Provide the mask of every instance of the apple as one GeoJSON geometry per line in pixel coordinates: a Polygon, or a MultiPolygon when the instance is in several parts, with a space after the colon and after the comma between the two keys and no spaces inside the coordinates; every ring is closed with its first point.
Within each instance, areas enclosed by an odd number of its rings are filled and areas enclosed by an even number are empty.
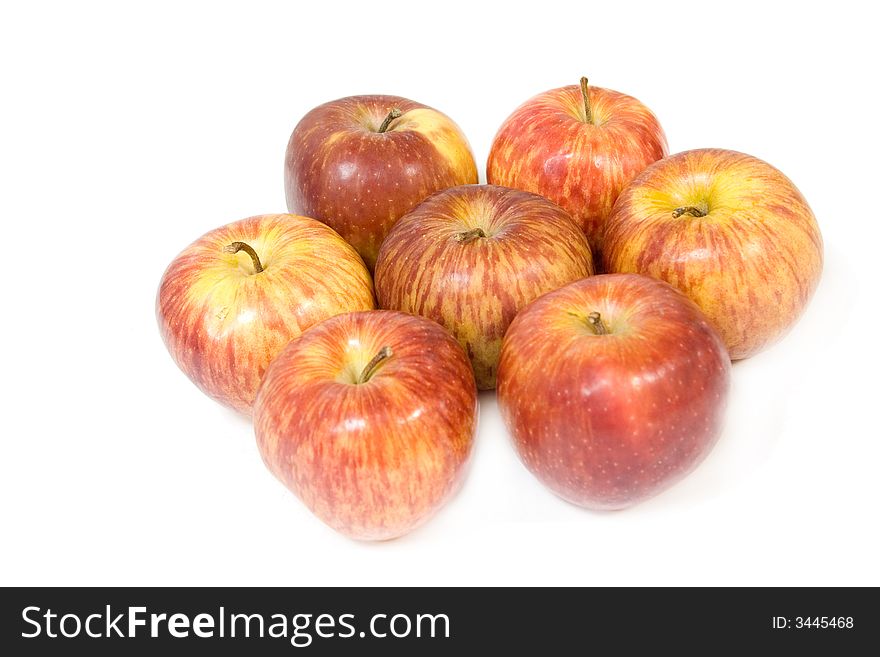
{"type": "Polygon", "coordinates": [[[619,193],[642,170],[668,153],[666,137],[655,115],[644,105],[633,97],[608,89],[587,86],[587,78],[581,78],[581,84],[558,88],[540,94],[525,102],[507,118],[494,138],[487,163],[487,179],[489,183],[521,189],[543,195],[566,209],[579,224],[588,238],[598,265],[602,247],[604,223],[619,193]]]}
{"type": "Polygon", "coordinates": [[[160,332],[169,351],[180,369],[207,395],[243,413],[249,414],[260,382],[270,361],[289,341],[314,324],[339,313],[374,308],[372,282],[364,264],[353,248],[329,227],[313,219],[293,215],[277,214],[250,217],[208,232],[181,252],[166,269],[157,292],[156,311],[160,332]]]}
{"type": "Polygon", "coordinates": [[[693,302],[664,282],[634,274],[599,275],[576,282],[541,297],[520,311],[504,338],[498,373],[498,400],[503,420],[511,433],[516,450],[526,467],[556,494],[572,503],[596,510],[622,509],[653,496],[685,476],[706,456],[718,438],[729,387],[730,361],[720,336],[693,302]]]}
{"type": "Polygon", "coordinates": [[[478,388],[482,390],[494,388],[498,358],[504,333],[519,309],[542,294],[593,273],[591,252],[585,237],[566,211],[546,199],[530,193],[492,185],[455,187],[435,194],[401,219],[390,232],[380,251],[375,272],[376,293],[380,307],[405,311],[432,319],[449,329],[465,349],[472,363],[478,388]]]}
{"type": "Polygon", "coordinates": [[[293,340],[271,365],[257,396],[254,415],[256,439],[263,459],[270,471],[305,503],[317,517],[344,535],[361,540],[386,540],[406,534],[430,518],[460,486],[472,449],[478,414],[476,388],[467,357],[452,336],[435,322],[391,310],[343,314],[320,323],[293,340]]]}
{"type": "Polygon", "coordinates": [[[342,98],[319,106],[305,115],[295,128],[289,140],[285,161],[285,186],[288,211],[314,217],[328,224],[352,244],[372,272],[380,245],[391,227],[404,214],[434,192],[457,185],[478,182],[477,169],[468,141],[458,126],[448,117],[435,109],[398,96],[367,95],[342,98]]]}
{"type": "Polygon", "coordinates": [[[607,224],[604,255],[606,271],[642,273],[670,282],[697,303],[720,333],[733,360],[754,355],[782,336],[802,314],[818,283],[823,265],[823,243],[816,220],[804,197],[783,173],[760,159],[734,151],[719,149],[699,149],[676,154],[649,167],[622,193],[607,224]]]}

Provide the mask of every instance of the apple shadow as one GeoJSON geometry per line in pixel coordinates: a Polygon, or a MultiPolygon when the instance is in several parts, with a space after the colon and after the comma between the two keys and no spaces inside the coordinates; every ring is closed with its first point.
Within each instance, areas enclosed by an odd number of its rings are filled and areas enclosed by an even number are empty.
{"type": "Polygon", "coordinates": [[[224,418],[224,419],[239,428],[246,428],[253,432],[253,421],[252,417],[247,416],[224,405],[220,405],[224,418]]]}

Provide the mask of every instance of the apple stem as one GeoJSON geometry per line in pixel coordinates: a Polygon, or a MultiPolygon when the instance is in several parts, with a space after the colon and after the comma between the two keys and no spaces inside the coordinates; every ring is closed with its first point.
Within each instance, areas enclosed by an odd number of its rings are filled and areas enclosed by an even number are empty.
{"type": "Polygon", "coordinates": [[[485,238],[486,235],[482,228],[477,227],[463,232],[457,233],[454,238],[458,243],[468,243],[479,238],[485,238]]]}
{"type": "Polygon", "coordinates": [[[377,131],[378,133],[382,133],[386,132],[392,121],[400,117],[404,113],[398,108],[392,108],[387,115],[379,127],[377,131]]]}
{"type": "Polygon", "coordinates": [[[357,384],[363,384],[367,382],[381,363],[392,355],[392,349],[388,346],[383,346],[379,351],[369,362],[364,368],[357,380],[357,384]]]}
{"type": "Polygon", "coordinates": [[[693,206],[684,206],[675,209],[672,214],[673,218],[678,218],[684,214],[688,214],[694,217],[704,217],[707,213],[701,209],[697,207],[693,206]]]}
{"type": "Polygon", "coordinates": [[[592,124],[593,120],[592,112],[589,98],[588,83],[588,77],[580,77],[580,87],[583,100],[585,115],[585,122],[592,124]]]}
{"type": "Polygon", "coordinates": [[[602,320],[600,312],[592,312],[588,315],[587,320],[597,335],[606,335],[608,332],[606,325],[602,320]]]}
{"type": "Polygon", "coordinates": [[[249,255],[253,263],[255,273],[260,273],[264,271],[262,264],[255,250],[251,246],[244,242],[236,241],[222,248],[224,252],[234,254],[243,251],[249,255]]]}

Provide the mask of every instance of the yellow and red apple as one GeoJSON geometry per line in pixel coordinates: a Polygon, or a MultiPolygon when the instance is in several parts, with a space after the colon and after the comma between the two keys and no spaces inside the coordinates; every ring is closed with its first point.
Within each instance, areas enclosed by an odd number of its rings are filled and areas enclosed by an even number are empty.
{"type": "Polygon", "coordinates": [[[270,366],[257,397],[254,414],[256,438],[263,460],[274,475],[290,489],[324,522],[349,537],[367,540],[386,540],[406,534],[430,518],[460,486],[471,453],[478,415],[475,382],[466,356],[452,336],[435,322],[403,313],[377,311],[343,314],[320,323],[290,343],[270,366]]]}
{"type": "Polygon", "coordinates": [[[374,308],[372,281],[360,257],[338,234],[322,223],[306,217],[282,214],[254,216],[210,231],[181,252],[165,271],[157,294],[156,311],[161,334],[172,357],[184,373],[210,397],[249,415],[260,383],[271,359],[292,339],[317,322],[343,312],[374,308]]]}
{"type": "Polygon", "coordinates": [[[479,389],[494,389],[498,358],[504,333],[519,309],[542,294],[594,273],[590,249],[583,234],[567,212],[546,199],[531,193],[491,185],[455,187],[435,194],[401,219],[390,232],[380,251],[375,273],[377,298],[380,306],[424,316],[445,326],[459,341],[469,356],[479,389]]]}
{"type": "Polygon", "coordinates": [[[478,182],[477,170],[468,141],[458,126],[442,112],[399,96],[367,95],[347,97],[321,105],[305,115],[295,128],[289,140],[285,161],[285,185],[288,211],[317,218],[332,227],[355,248],[372,272],[380,245],[390,229],[400,217],[434,192],[453,186],[478,182]]]}
{"type": "Polygon", "coordinates": [[[685,476],[707,455],[719,436],[729,385],[730,362],[722,340],[696,305],[668,284],[648,277],[630,274],[592,276],[546,294],[524,308],[513,321],[504,340],[498,373],[498,400],[502,416],[513,437],[515,448],[526,467],[556,494],[573,503],[597,510],[621,509],[651,497],[685,476]]]}
{"type": "Polygon", "coordinates": [[[818,283],[823,265],[823,242],[814,214],[798,189],[783,173],[760,159],[734,151],[719,149],[699,149],[673,155],[650,166],[622,193],[608,221],[603,254],[607,271],[642,273],[669,282],[696,302],[721,334],[733,360],[753,356],[783,335],[803,312],[818,283]]]}
{"type": "Polygon", "coordinates": [[[601,253],[604,223],[622,189],[638,174],[650,164],[666,155],[668,151],[666,137],[655,115],[637,99],[613,90],[589,86],[583,77],[580,84],[558,88],[540,94],[525,102],[507,118],[494,138],[487,163],[487,178],[489,183],[521,189],[545,196],[567,210],[583,229],[597,259],[601,253]]]}

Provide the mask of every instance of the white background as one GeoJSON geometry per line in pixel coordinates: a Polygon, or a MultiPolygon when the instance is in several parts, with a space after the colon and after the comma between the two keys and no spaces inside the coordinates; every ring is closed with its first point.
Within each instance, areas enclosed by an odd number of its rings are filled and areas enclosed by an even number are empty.
{"type": "Polygon", "coordinates": [[[0,187],[3,259],[0,485],[0,584],[222,585],[429,584],[880,584],[878,521],[880,442],[876,424],[878,401],[878,111],[876,34],[862,4],[701,3],[453,2],[429,3],[249,2],[233,7],[217,3],[21,3],[0,13],[0,187]],[[715,451],[691,477],[655,499],[625,512],[598,514],[567,505],[542,488],[516,460],[491,394],[481,396],[482,417],[475,455],[464,489],[432,522],[404,539],[382,544],[353,543],[327,529],[264,469],[248,422],[204,397],[176,368],[160,341],[154,316],[154,292],[166,264],[188,243],[212,227],[254,214],[285,211],[281,165],[289,132],[304,112],[326,100],[359,93],[396,93],[434,106],[452,116],[470,138],[482,176],[493,132],[518,104],[537,92],[575,82],[585,73],[594,84],[636,95],[659,115],[673,152],[712,145],[749,152],[783,169],[805,193],[818,218],[826,243],[826,271],[810,308],[788,337],[769,351],[735,366],[727,427],[715,451]]]}

